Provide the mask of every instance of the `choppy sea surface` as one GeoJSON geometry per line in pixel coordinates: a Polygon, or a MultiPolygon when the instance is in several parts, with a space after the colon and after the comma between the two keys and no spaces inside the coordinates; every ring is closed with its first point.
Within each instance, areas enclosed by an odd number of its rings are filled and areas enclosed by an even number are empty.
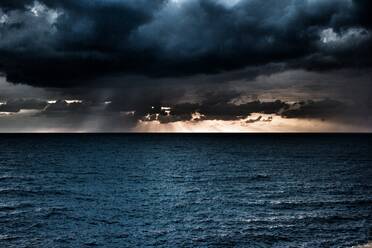
{"type": "Polygon", "coordinates": [[[371,241],[372,217],[372,135],[328,135],[169,135],[119,135],[115,134],[97,135],[72,134],[68,135],[0,135],[0,247],[221,247],[350,247],[371,241]]]}

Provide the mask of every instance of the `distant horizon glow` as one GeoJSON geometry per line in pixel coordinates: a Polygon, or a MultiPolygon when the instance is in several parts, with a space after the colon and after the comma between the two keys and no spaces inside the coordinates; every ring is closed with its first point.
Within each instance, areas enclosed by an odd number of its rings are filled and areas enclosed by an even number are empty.
{"type": "MultiPolygon", "coordinates": [[[[255,113],[248,117],[240,120],[233,121],[213,120],[196,120],[168,123],[161,123],[158,121],[140,121],[133,130],[135,132],[157,132],[164,133],[184,132],[199,133],[197,132],[206,133],[217,133],[222,132],[229,133],[247,133],[286,132],[353,132],[353,126],[346,124],[341,125],[335,122],[313,119],[289,119],[274,115],[267,115],[259,113],[255,113]],[[252,123],[247,123],[248,120],[256,119],[261,116],[265,120],[272,118],[271,121],[259,121],[252,123]]],[[[372,132],[372,128],[365,128],[358,131],[362,132],[372,132]]]]}

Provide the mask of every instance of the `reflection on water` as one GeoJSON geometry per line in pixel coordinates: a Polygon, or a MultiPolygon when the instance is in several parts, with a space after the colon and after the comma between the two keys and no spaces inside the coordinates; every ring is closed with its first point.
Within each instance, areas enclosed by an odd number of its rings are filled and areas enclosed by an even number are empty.
{"type": "Polygon", "coordinates": [[[371,136],[367,135],[265,135],[64,135],[2,135],[0,139],[0,247],[74,247],[89,246],[112,247],[154,246],[167,247],[227,247],[349,247],[368,242],[372,216],[372,173],[371,136]]]}

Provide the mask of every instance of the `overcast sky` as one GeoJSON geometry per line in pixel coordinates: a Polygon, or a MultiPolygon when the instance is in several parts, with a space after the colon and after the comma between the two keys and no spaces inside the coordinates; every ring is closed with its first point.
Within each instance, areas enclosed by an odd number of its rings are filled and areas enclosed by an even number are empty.
{"type": "Polygon", "coordinates": [[[369,11],[372,7],[371,0],[136,0],[0,0],[0,132],[110,132],[133,131],[299,131],[314,131],[359,132],[372,131],[372,56],[371,52],[372,22],[369,11]]]}

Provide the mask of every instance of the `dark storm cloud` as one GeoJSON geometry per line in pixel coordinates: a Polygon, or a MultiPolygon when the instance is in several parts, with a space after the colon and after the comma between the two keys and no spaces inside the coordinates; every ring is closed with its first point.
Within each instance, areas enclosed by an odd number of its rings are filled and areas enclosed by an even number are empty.
{"type": "Polygon", "coordinates": [[[49,102],[44,100],[34,99],[12,99],[5,102],[0,105],[0,112],[17,113],[21,110],[39,110],[38,114],[63,114],[67,113],[76,114],[88,113],[92,112],[101,106],[104,106],[104,103],[97,103],[86,101],[74,101],[68,102],[64,100],[60,100],[49,102]]]}
{"type": "MultiPolygon", "coordinates": [[[[0,70],[5,73],[9,81],[49,87],[69,87],[84,86],[102,76],[135,74],[156,77],[178,77],[200,73],[214,73],[246,67],[258,67],[272,63],[282,63],[286,67],[324,70],[335,68],[371,65],[371,26],[367,11],[371,5],[370,1],[328,0],[321,1],[299,0],[268,1],[252,0],[228,1],[222,0],[159,1],[149,0],[124,1],[110,0],[70,0],[8,1],[0,1],[0,70]]],[[[100,87],[105,87],[100,80],[100,87]]]]}
{"type": "Polygon", "coordinates": [[[145,115],[133,115],[140,120],[145,121],[158,121],[161,123],[168,123],[180,121],[191,121],[218,120],[231,121],[245,119],[254,113],[272,115],[266,118],[259,116],[256,118],[246,120],[246,123],[265,122],[272,122],[272,116],[279,116],[290,119],[294,118],[301,119],[335,120],[348,122],[358,120],[369,119],[369,116],[364,114],[367,113],[357,105],[351,104],[329,99],[314,101],[313,100],[289,103],[278,100],[270,102],[253,101],[238,105],[230,103],[219,103],[215,105],[203,104],[195,104],[187,103],[175,105],[167,109],[159,107],[149,108],[145,115]],[[194,119],[194,113],[200,114],[197,119],[194,119]]]}
{"type": "Polygon", "coordinates": [[[21,109],[30,110],[34,109],[36,110],[40,110],[44,109],[47,105],[47,102],[41,100],[33,99],[25,99],[27,100],[21,99],[15,99],[7,101],[7,102],[0,105],[0,112],[7,112],[16,113],[20,111],[21,109]]]}
{"type": "Polygon", "coordinates": [[[226,121],[243,121],[247,124],[262,122],[272,122],[275,116],[280,116],[289,119],[317,119],[325,121],[334,121],[361,125],[368,125],[370,118],[358,105],[328,99],[316,101],[286,102],[278,100],[266,102],[260,101],[251,101],[241,104],[232,103],[234,99],[240,96],[232,92],[227,92],[214,96],[218,101],[205,100],[199,103],[182,103],[167,105],[135,105],[130,108],[126,105],[121,105],[120,101],[106,102],[73,101],[59,100],[52,102],[48,102],[35,99],[9,101],[0,105],[0,126],[7,126],[7,131],[24,126],[22,130],[32,130],[39,121],[41,126],[58,128],[49,130],[72,131],[76,130],[95,131],[124,131],[135,130],[136,126],[141,122],[157,121],[163,124],[188,121],[197,122],[209,120],[226,121]],[[10,125],[12,120],[18,120],[18,124],[14,126],[10,125]],[[22,110],[36,110],[32,112],[19,112],[22,110]],[[13,113],[11,116],[6,113],[13,113]],[[2,112],[6,112],[5,117],[2,112]],[[255,118],[251,116],[257,114],[255,118]]]}
{"type": "MultiPolygon", "coordinates": [[[[126,111],[133,110],[133,115],[136,119],[146,121],[152,121],[156,120],[162,123],[167,123],[179,121],[189,121],[193,119],[193,115],[197,113],[200,114],[198,121],[209,120],[237,120],[245,118],[253,113],[272,114],[279,114],[283,111],[289,109],[290,105],[279,100],[270,102],[252,101],[242,104],[235,104],[231,101],[241,96],[238,92],[231,91],[221,92],[217,93],[209,92],[205,95],[202,102],[198,103],[194,103],[188,102],[175,104],[173,103],[167,104],[143,105],[138,110],[137,108],[129,109],[124,107],[121,111],[126,111]]],[[[112,105],[118,107],[118,102],[113,101],[110,105],[112,105]]],[[[109,105],[108,109],[113,109],[109,105]]]]}
{"type": "Polygon", "coordinates": [[[284,107],[284,109],[288,107],[287,104],[278,100],[273,102],[264,102],[256,101],[250,102],[243,104],[237,105],[230,103],[219,103],[215,105],[209,105],[207,104],[200,106],[198,113],[199,112],[205,116],[205,119],[230,120],[241,119],[239,118],[245,117],[253,113],[274,114],[278,114],[284,107]]]}
{"type": "Polygon", "coordinates": [[[149,20],[151,13],[147,9],[156,9],[155,4],[160,1],[127,1],[123,2],[115,1],[30,1],[25,5],[20,4],[18,10],[8,10],[3,13],[3,22],[0,29],[0,33],[3,39],[0,43],[0,65],[10,81],[34,84],[43,84],[49,86],[65,86],[78,85],[84,79],[90,79],[109,72],[132,70],[132,65],[138,64],[142,59],[142,54],[134,53],[128,41],[128,35],[140,25],[149,20]]]}
{"type": "Polygon", "coordinates": [[[63,113],[67,112],[74,113],[82,113],[89,112],[92,107],[94,106],[93,103],[89,102],[74,102],[68,103],[67,101],[63,100],[58,100],[54,103],[49,103],[44,110],[43,113],[49,113],[47,114],[54,113],[63,113]]]}
{"type": "MultiPolygon", "coordinates": [[[[327,99],[325,100],[317,101],[313,101],[299,102],[292,105],[291,109],[287,109],[286,111],[283,111],[282,116],[289,118],[318,118],[341,117],[347,114],[353,114],[351,107],[344,103],[333,100],[327,99]]],[[[358,109],[356,107],[354,110],[354,114],[359,113],[358,109]]]]}

